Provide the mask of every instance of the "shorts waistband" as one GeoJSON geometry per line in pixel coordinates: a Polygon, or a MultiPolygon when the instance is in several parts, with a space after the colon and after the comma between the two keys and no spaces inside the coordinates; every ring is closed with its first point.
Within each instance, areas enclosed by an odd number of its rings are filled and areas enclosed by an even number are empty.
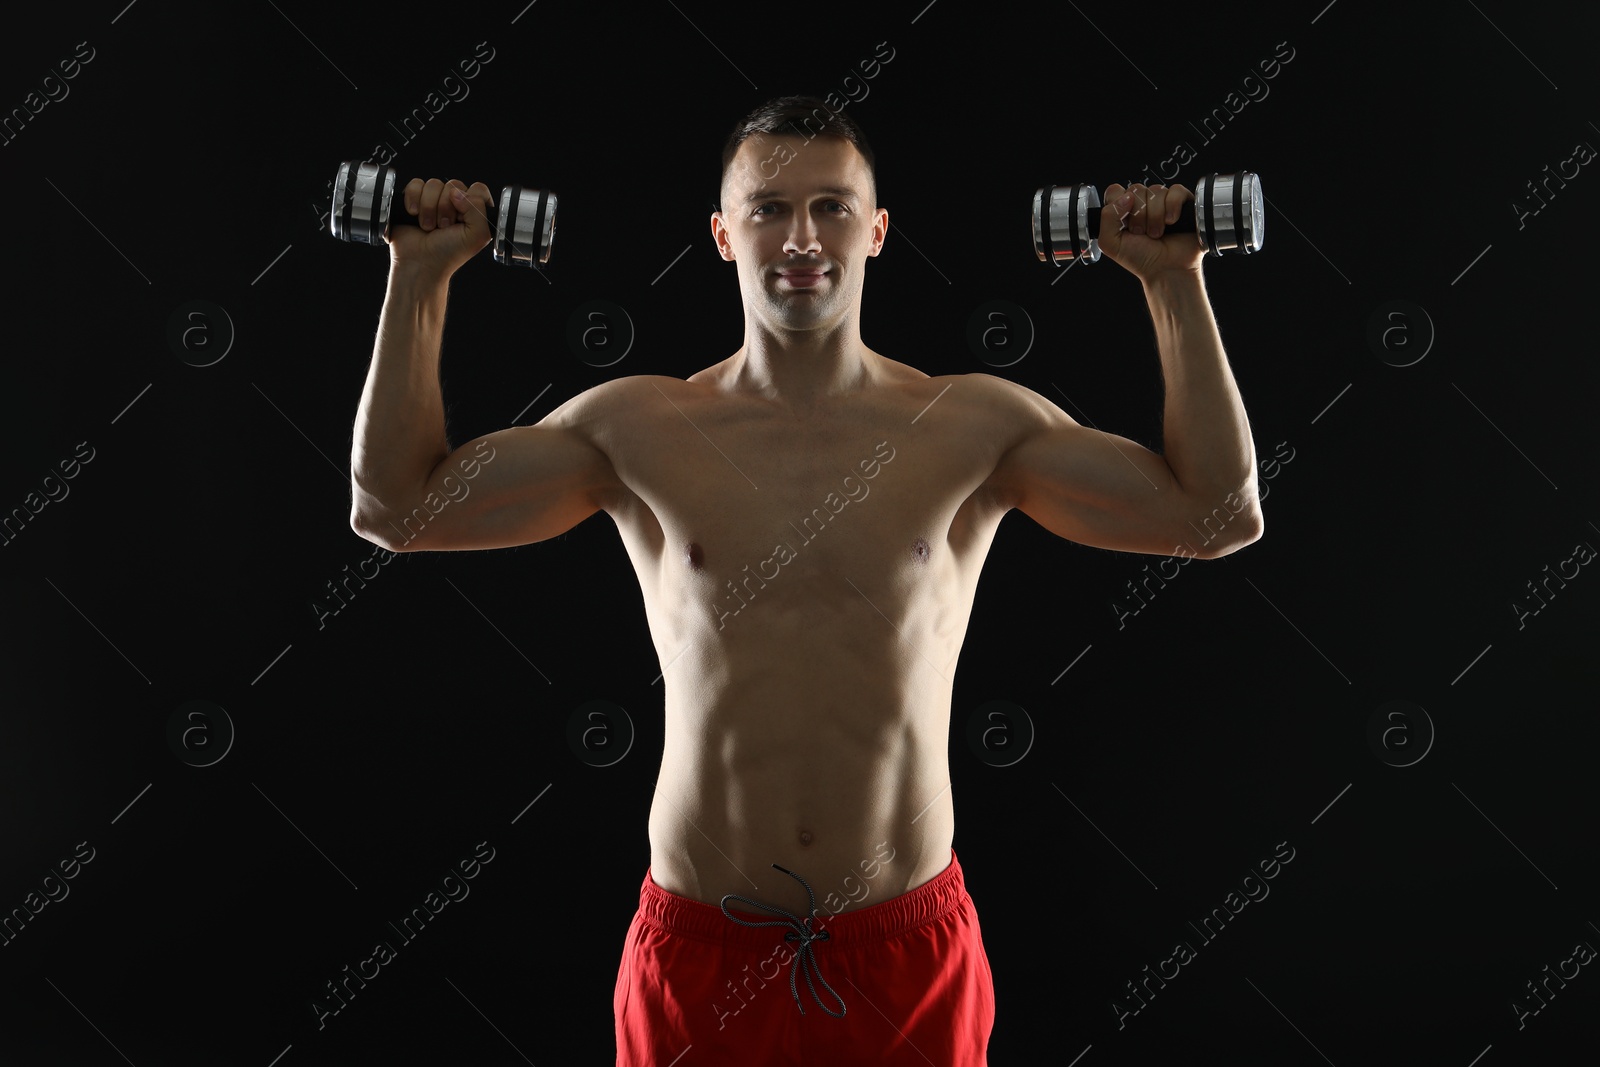
{"type": "MultiPolygon", "coordinates": [[[[961,866],[952,847],[949,866],[930,881],[897,897],[835,915],[824,903],[829,892],[837,892],[830,882],[813,881],[808,871],[796,871],[818,896],[813,929],[828,931],[834,943],[857,944],[893,937],[942,916],[959,907],[966,894],[961,866]]],[[[670,934],[763,951],[784,940],[784,926],[745,927],[731,920],[721,907],[668,892],[653,881],[648,867],[640,894],[639,913],[644,920],[670,934]]],[[[776,914],[751,910],[730,900],[727,911],[747,922],[770,922],[781,918],[776,914]]],[[[761,902],[762,893],[739,894],[761,902]]]]}

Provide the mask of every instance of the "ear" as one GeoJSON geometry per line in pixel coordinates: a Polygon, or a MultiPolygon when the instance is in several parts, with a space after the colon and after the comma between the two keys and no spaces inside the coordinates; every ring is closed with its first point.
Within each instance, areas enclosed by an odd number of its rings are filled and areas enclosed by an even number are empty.
{"type": "Polygon", "coordinates": [[[880,206],[874,214],[873,223],[873,243],[869,251],[869,256],[878,256],[886,239],[888,228],[888,211],[880,206]]]}
{"type": "Polygon", "coordinates": [[[713,236],[719,254],[724,261],[733,262],[735,258],[724,217],[721,211],[712,212],[710,221],[713,236]]]}

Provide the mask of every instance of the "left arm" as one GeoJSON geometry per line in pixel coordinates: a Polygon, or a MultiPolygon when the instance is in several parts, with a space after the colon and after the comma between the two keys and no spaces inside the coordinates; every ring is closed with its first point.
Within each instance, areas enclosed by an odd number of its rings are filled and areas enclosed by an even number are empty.
{"type": "Polygon", "coordinates": [[[1175,234],[1160,240],[1165,223],[1175,220],[1189,192],[1184,186],[1121,187],[1113,184],[1107,191],[1100,232],[1101,251],[1141,279],[1153,322],[1165,380],[1162,456],[1116,435],[1086,430],[1037,393],[1012,385],[1027,395],[1015,423],[1018,435],[990,477],[997,499],[1028,514],[1056,534],[1094,546],[1126,551],[1217,558],[1258,540],[1265,528],[1257,492],[1256,459],[1248,420],[1225,354],[1201,275],[1202,250],[1193,235],[1175,234]]]}
{"type": "Polygon", "coordinates": [[[1194,236],[1180,233],[1163,237],[1165,226],[1177,220],[1184,202],[1195,199],[1186,186],[1134,185],[1126,189],[1114,184],[1108,188],[1102,216],[1101,251],[1138,277],[1143,285],[1156,334],[1166,389],[1163,424],[1164,454],[1171,471],[1196,510],[1196,531],[1203,538],[1220,542],[1215,555],[1225,555],[1259,538],[1264,528],[1257,491],[1256,460],[1247,415],[1226,358],[1205,289],[1201,267],[1205,253],[1194,236]]]}
{"type": "Polygon", "coordinates": [[[1155,330],[1165,381],[1163,424],[1163,454],[1182,494],[1190,501],[1191,521],[1200,537],[1219,542],[1217,555],[1225,555],[1259,538],[1265,527],[1257,494],[1256,459],[1248,418],[1225,354],[1200,271],[1171,270],[1144,280],[1144,289],[1155,330]]]}

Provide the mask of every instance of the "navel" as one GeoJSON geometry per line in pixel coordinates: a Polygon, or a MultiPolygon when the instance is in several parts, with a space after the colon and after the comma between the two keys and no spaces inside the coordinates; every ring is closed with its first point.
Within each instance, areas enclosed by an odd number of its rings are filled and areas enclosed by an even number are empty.
{"type": "Polygon", "coordinates": [[[930,548],[928,542],[924,539],[920,537],[914,541],[912,548],[913,556],[919,562],[926,563],[930,555],[930,548]]]}
{"type": "Polygon", "coordinates": [[[808,830],[803,829],[798,832],[799,843],[803,846],[809,846],[813,841],[813,834],[808,830]]]}
{"type": "Polygon", "coordinates": [[[697,543],[691,542],[686,545],[683,559],[692,570],[698,570],[702,569],[704,554],[702,548],[697,543]]]}

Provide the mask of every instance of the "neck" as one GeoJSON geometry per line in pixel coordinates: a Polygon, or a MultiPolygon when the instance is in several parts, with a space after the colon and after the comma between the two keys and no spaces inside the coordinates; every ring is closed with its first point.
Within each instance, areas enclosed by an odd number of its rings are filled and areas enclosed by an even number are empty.
{"type": "Polygon", "coordinates": [[[860,392],[874,380],[873,370],[880,357],[862,344],[853,319],[828,330],[787,331],[762,325],[748,325],[744,344],[734,357],[731,373],[733,386],[740,391],[751,393],[797,412],[810,411],[840,397],[860,392]]]}

